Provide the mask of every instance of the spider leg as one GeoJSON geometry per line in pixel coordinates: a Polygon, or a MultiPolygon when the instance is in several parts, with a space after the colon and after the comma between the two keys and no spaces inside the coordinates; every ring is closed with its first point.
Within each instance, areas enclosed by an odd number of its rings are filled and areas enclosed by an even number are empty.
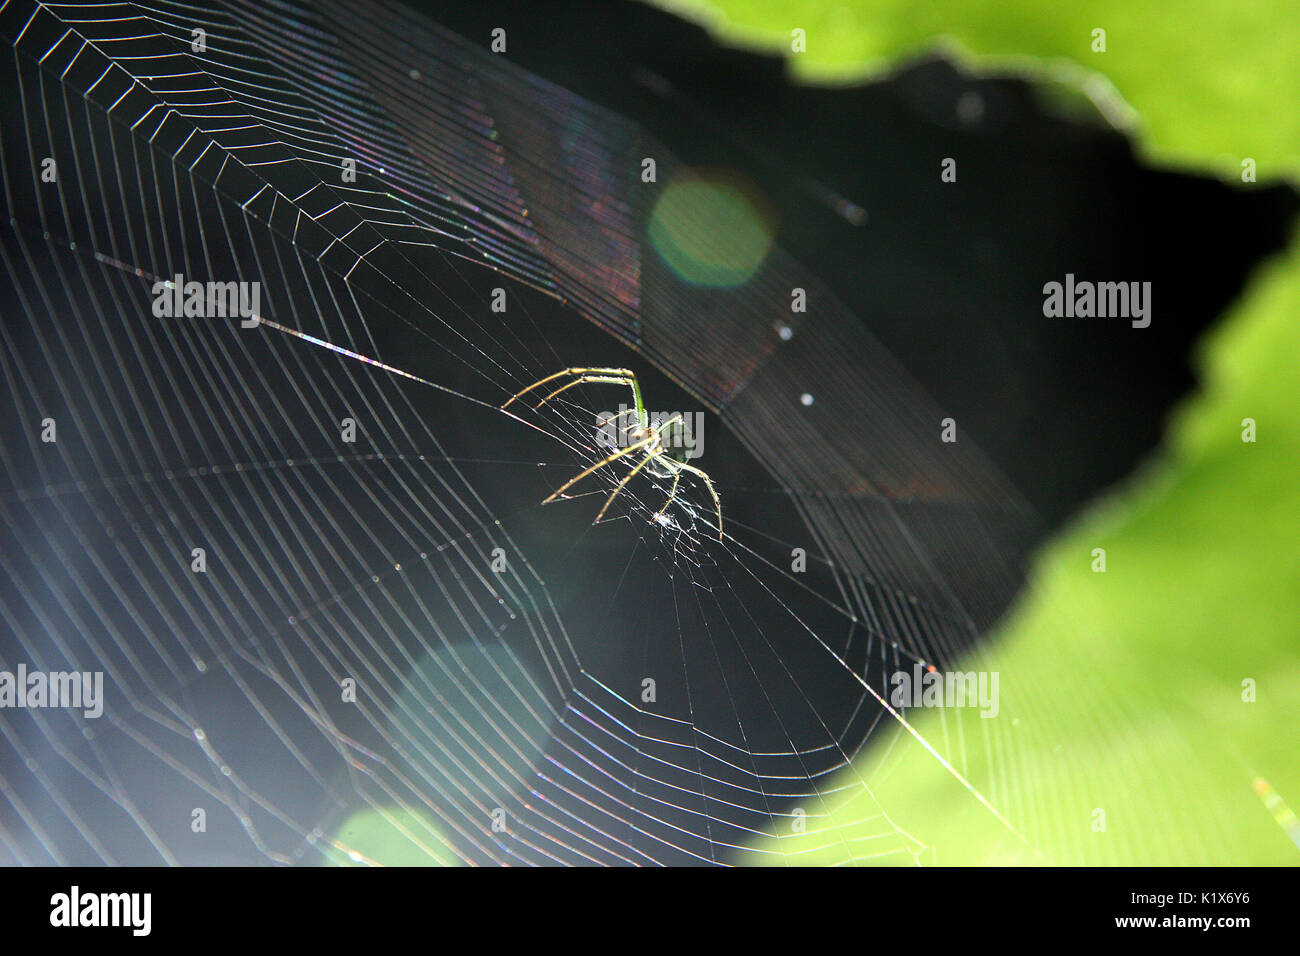
{"type": "Polygon", "coordinates": [[[652,435],[612,454],[586,469],[565,483],[548,497],[542,504],[550,503],[579,481],[608,464],[618,459],[647,446],[655,440],[656,436],[652,435]]]}
{"type": "Polygon", "coordinates": [[[681,471],[674,469],[674,476],[669,495],[660,510],[654,516],[656,519],[662,516],[667,510],[670,505],[675,499],[678,486],[680,481],[681,471]]]}
{"type": "Polygon", "coordinates": [[[637,465],[632,468],[624,478],[620,481],[604,504],[592,524],[599,522],[609,507],[618,495],[629,482],[650,460],[656,456],[656,452],[649,452],[637,465]]]}
{"type": "Polygon", "coordinates": [[[698,476],[704,481],[707,489],[714,501],[717,512],[719,541],[723,541],[722,532],[722,518],[720,500],[715,488],[707,473],[700,469],[682,462],[675,462],[674,466],[698,476]]]}
{"type": "MultiPolygon", "coordinates": [[[[613,382],[619,384],[629,384],[639,399],[635,385],[635,376],[630,370],[613,368],[575,368],[565,369],[537,381],[516,393],[501,406],[503,410],[518,399],[532,391],[550,382],[568,375],[575,376],[594,375],[604,377],[614,377],[613,382]]],[[[556,393],[552,393],[548,398],[543,400],[542,404],[556,393]]]]}
{"type": "MultiPolygon", "coordinates": [[[[658,435],[661,441],[666,436],[668,427],[676,423],[680,423],[682,419],[682,414],[678,413],[667,419],[650,426],[649,418],[647,418],[646,427],[653,428],[654,432],[658,435]]],[[[630,430],[633,426],[629,426],[624,432],[630,430]]]]}
{"type": "MultiPolygon", "coordinates": [[[[635,413],[636,409],[624,407],[623,411],[614,414],[606,418],[596,421],[596,428],[601,428],[606,424],[619,418],[629,413],[635,413]]],[[[626,434],[633,426],[628,426],[622,430],[622,434],[626,434]]]]}
{"type": "Polygon", "coordinates": [[[600,383],[621,384],[633,387],[634,397],[636,392],[633,379],[609,376],[595,375],[584,375],[553,391],[534,406],[539,409],[553,398],[572,387],[585,383],[600,383]]]}

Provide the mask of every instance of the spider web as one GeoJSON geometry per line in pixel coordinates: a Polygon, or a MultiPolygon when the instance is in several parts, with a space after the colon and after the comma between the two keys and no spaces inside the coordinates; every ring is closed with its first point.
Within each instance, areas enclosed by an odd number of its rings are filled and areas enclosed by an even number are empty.
{"type": "MultiPolygon", "coordinates": [[[[939,441],[942,414],[810,272],[773,247],[749,282],[723,291],[683,283],[643,240],[659,191],[683,166],[641,129],[388,2],[56,5],[9,0],[0,6],[0,32],[12,46],[1,162],[10,227],[0,235],[6,286],[0,370],[12,411],[5,434],[0,669],[103,671],[107,699],[102,720],[71,710],[0,710],[0,859],[24,863],[404,862],[408,863],[641,864],[755,861],[754,837],[816,823],[845,789],[867,793],[900,746],[922,746],[961,781],[971,761],[1006,768],[1017,756],[997,725],[980,740],[923,740],[886,698],[889,673],[969,656],[1016,590],[1031,520],[1014,493],[969,443],[939,441]],[[498,408],[517,390],[574,364],[633,368],[652,408],[706,412],[702,459],[723,500],[723,541],[705,488],[687,476],[659,522],[670,482],[642,470],[594,526],[592,519],[635,460],[603,466],[557,503],[540,503],[564,481],[605,457],[594,423],[628,396],[619,386],[582,385],[539,410],[498,408]],[[189,280],[259,282],[261,322],[155,315],[153,288],[179,274],[189,280]],[[655,158],[658,183],[641,182],[642,158],[655,158]],[[791,289],[805,289],[811,308],[792,313],[791,289]],[[57,421],[57,442],[39,439],[45,418],[57,421]]],[[[925,862],[927,849],[871,798],[850,857],[925,862]]],[[[967,787],[972,805],[1018,834],[1014,795],[967,787]]]]}

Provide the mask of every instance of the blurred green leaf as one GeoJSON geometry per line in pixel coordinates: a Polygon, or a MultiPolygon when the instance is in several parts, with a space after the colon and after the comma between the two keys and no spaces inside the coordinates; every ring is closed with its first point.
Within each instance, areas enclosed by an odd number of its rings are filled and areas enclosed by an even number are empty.
{"type": "Polygon", "coordinates": [[[1275,179],[1300,167],[1300,5],[1293,0],[1163,0],[1091,0],[1086,4],[1048,3],[1036,0],[726,0],[677,2],[664,5],[704,23],[725,41],[788,53],[795,77],[816,82],[849,81],[885,71],[902,60],[942,44],[965,59],[986,68],[1032,69],[1042,76],[1078,74],[1084,85],[1090,73],[1113,85],[1136,112],[1145,135],[1140,138],[1156,160],[1237,175],[1243,156],[1258,160],[1261,179],[1275,179]],[[791,30],[805,30],[807,52],[791,55],[791,30]],[[1106,52],[1093,53],[1093,29],[1106,30],[1106,52]]]}
{"type": "MultiPolygon", "coordinates": [[[[759,842],[775,863],[912,862],[872,838],[896,826],[934,851],[924,859],[944,864],[1020,863],[1105,864],[1298,864],[1300,851],[1254,789],[1262,778],[1292,807],[1300,806],[1300,486],[1300,242],[1261,270],[1233,315],[1202,343],[1199,359],[1203,387],[1175,415],[1161,456],[1092,509],[1039,556],[1030,586],[979,666],[1001,674],[1001,713],[987,721],[974,709],[924,712],[915,725],[992,803],[1021,825],[1013,835],[925,750],[904,733],[888,748],[872,747],[830,791],[829,812],[810,807],[806,833],[777,832],[759,842]],[[1106,549],[1107,572],[1092,572],[1092,550],[1106,549]],[[1254,419],[1258,441],[1241,440],[1246,418],[1254,419]],[[1243,701],[1243,682],[1250,680],[1257,700],[1243,701]]],[[[808,52],[791,56],[797,77],[822,81],[862,78],[941,44],[981,68],[1017,70],[1051,83],[1070,82],[1099,102],[1110,88],[1136,112],[1134,134],[1149,160],[1237,179],[1243,157],[1256,159],[1261,181],[1300,172],[1300,4],[1259,1],[1148,3],[1103,0],[1082,5],[1000,0],[829,3],[812,0],[720,0],[670,6],[699,18],[727,40],[789,52],[792,28],[806,30],[808,52]],[[1106,53],[1091,51],[1094,28],[1106,29],[1106,53]]]]}

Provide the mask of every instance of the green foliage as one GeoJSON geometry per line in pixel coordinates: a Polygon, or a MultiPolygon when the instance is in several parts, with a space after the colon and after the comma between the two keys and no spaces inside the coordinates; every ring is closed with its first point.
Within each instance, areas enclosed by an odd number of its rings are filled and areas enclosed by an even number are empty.
{"type": "Polygon", "coordinates": [[[790,57],[796,77],[821,82],[844,81],[884,71],[903,59],[942,44],[987,68],[1034,68],[1041,74],[1055,73],[1058,66],[1071,65],[1104,77],[1136,111],[1145,134],[1143,141],[1155,158],[1236,175],[1243,156],[1256,158],[1264,180],[1295,171],[1300,162],[1300,12],[1293,0],[1254,0],[1096,0],[1076,4],[1020,0],[732,0],[693,1],[668,4],[686,16],[694,15],[726,40],[789,53],[791,29],[804,29],[807,51],[790,57]],[[1106,30],[1106,52],[1093,53],[1093,29],[1106,30]]]}
{"type": "MultiPolygon", "coordinates": [[[[881,814],[931,848],[940,864],[1035,862],[1074,864],[1297,864],[1300,852],[1253,789],[1262,777],[1293,807],[1300,806],[1300,481],[1300,242],[1289,253],[1261,269],[1239,306],[1200,347],[1201,389],[1176,413],[1160,456],[1094,507],[1038,557],[1030,587],[979,666],[1001,673],[1002,714],[984,721],[975,710],[927,711],[915,725],[949,754],[973,785],[1022,825],[1023,840],[1010,833],[925,751],[904,734],[888,751],[870,747],[825,809],[810,807],[807,834],[774,834],[760,842],[776,862],[835,863],[872,857],[866,838],[882,833],[881,814]],[[1106,549],[1107,572],[1092,571],[1092,550],[1106,549]],[[1256,421],[1257,441],[1241,440],[1246,417],[1256,421]],[[1254,681],[1256,702],[1242,701],[1245,680],[1254,681]]],[[[792,28],[806,30],[808,52],[791,56],[797,76],[821,81],[865,76],[942,43],[980,68],[1013,69],[1090,92],[1112,88],[1135,112],[1135,136],[1150,161],[1237,179],[1243,157],[1256,159],[1261,181],[1300,173],[1300,10],[1265,0],[1148,3],[1114,0],[1067,5],[1017,0],[826,2],[815,0],[718,0],[688,7],[724,38],[789,52],[792,28]],[[1106,29],[1106,53],[1092,52],[1093,29],[1106,29]]],[[[881,858],[881,862],[911,862],[904,853],[881,858]]]]}

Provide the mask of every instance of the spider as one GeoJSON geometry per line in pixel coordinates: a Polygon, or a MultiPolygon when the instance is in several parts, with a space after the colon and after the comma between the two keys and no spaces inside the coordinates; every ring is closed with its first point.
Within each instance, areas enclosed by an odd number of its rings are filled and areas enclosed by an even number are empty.
{"type": "MultiPolygon", "coordinates": [[[[644,456],[620,481],[603,505],[594,522],[599,522],[617,496],[643,467],[658,478],[673,478],[668,497],[653,519],[661,524],[665,512],[675,499],[682,472],[689,472],[702,480],[715,504],[718,524],[718,539],[722,541],[722,520],[720,499],[708,474],[684,461],[686,449],[681,441],[682,417],[679,413],[656,425],[651,425],[642,400],[640,388],[634,373],[628,369],[606,368],[568,368],[538,381],[518,392],[501,406],[503,410],[527,393],[569,375],[573,380],[553,390],[534,406],[538,409],[566,390],[583,383],[604,383],[626,385],[632,390],[635,408],[625,410],[635,414],[636,420],[622,431],[631,443],[582,471],[553,492],[542,504],[547,504],[562,496],[573,485],[607,465],[628,455],[644,452],[644,456]]],[[[606,418],[598,427],[611,420],[606,418]]]]}

